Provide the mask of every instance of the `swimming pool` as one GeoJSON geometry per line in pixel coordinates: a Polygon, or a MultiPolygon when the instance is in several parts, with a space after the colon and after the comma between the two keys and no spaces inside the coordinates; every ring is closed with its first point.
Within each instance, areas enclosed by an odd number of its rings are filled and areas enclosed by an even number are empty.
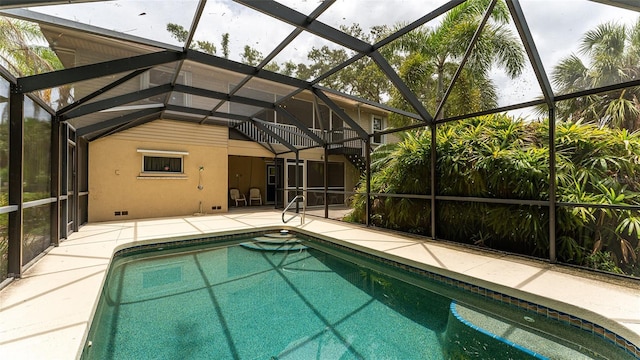
{"type": "Polygon", "coordinates": [[[82,355],[86,359],[132,358],[301,359],[313,358],[370,359],[526,358],[635,358],[627,352],[585,332],[541,316],[438,282],[427,280],[419,272],[401,268],[373,256],[334,246],[326,241],[312,238],[304,234],[252,234],[245,236],[192,240],[127,249],[116,255],[110,268],[82,355]]]}

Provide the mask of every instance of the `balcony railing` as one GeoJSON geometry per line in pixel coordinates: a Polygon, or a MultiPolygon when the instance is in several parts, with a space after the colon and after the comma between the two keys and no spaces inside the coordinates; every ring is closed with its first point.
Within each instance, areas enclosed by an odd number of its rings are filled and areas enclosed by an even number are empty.
{"type": "MultiPolygon", "coordinates": [[[[318,146],[316,142],[295,126],[293,125],[265,122],[260,123],[278,136],[297,148],[304,148],[318,146]]],[[[348,148],[353,149],[363,149],[361,140],[352,140],[344,142],[340,142],[345,139],[352,139],[358,136],[356,130],[346,129],[333,130],[329,131],[317,129],[308,129],[320,138],[330,143],[328,147],[330,149],[348,148]],[[333,142],[339,142],[341,143],[331,144],[333,142]]],[[[262,143],[280,144],[280,141],[273,136],[263,131],[251,122],[244,122],[235,128],[253,140],[262,143]]]]}

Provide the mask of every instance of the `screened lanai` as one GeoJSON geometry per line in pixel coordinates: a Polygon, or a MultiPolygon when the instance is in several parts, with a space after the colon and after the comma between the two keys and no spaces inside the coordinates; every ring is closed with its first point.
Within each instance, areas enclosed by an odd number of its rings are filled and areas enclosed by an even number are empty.
{"type": "Polygon", "coordinates": [[[328,215],[332,206],[348,207],[347,221],[627,276],[639,276],[640,186],[636,173],[640,165],[640,100],[640,7],[633,0],[278,1],[6,1],[0,1],[0,76],[0,190],[3,200],[0,281],[17,277],[50,246],[55,246],[87,222],[230,211],[234,206],[229,197],[230,189],[260,188],[264,203],[281,209],[298,194],[328,215]]]}

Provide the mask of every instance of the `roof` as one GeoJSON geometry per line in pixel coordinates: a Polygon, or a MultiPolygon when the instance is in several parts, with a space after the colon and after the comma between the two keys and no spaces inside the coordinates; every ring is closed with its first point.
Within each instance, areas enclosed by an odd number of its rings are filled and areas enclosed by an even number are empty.
{"type": "MultiPolygon", "coordinates": [[[[240,130],[248,126],[265,133],[271,142],[286,143],[277,124],[270,122],[266,113],[274,111],[295,125],[295,135],[307,139],[315,147],[331,142],[330,138],[309,130],[302,120],[287,114],[286,104],[294,99],[305,99],[328,107],[357,138],[368,141],[372,131],[363,128],[343,109],[349,106],[362,108],[375,113],[395,113],[408,118],[417,126],[432,125],[434,109],[428,109],[418,95],[409,89],[383,54],[384,47],[417,29],[437,22],[441,15],[461,4],[465,0],[434,0],[414,3],[392,0],[381,2],[327,0],[318,2],[251,0],[179,1],[182,11],[163,14],[163,18],[154,17],[172,1],[28,1],[0,0],[1,14],[38,24],[48,43],[64,64],[66,69],[18,78],[17,83],[20,91],[31,95],[43,89],[52,89],[55,96],[49,104],[56,121],[66,121],[78,130],[78,134],[92,140],[157,119],[165,118],[207,125],[221,125],[240,130]],[[330,77],[365,59],[376,64],[394,90],[400,93],[405,103],[402,110],[374,100],[352,95],[326,84],[330,77]],[[338,50],[348,56],[341,62],[327,67],[310,79],[297,78],[282,67],[290,58],[303,59],[310,46],[338,50]],[[202,39],[213,42],[211,28],[218,26],[232,38],[263,51],[262,57],[249,61],[238,54],[220,56],[202,52],[202,39]],[[367,23],[373,16],[386,22],[381,24],[392,30],[384,38],[373,40],[365,28],[363,34],[347,30],[347,24],[367,23]],[[100,17],[87,21],[72,18],[73,9],[80,5],[110,19],[113,29],[90,24],[100,17]],[[174,23],[186,30],[183,41],[167,40],[167,23],[174,23]],[[354,12],[346,11],[354,6],[359,10],[354,12]]],[[[512,101],[488,112],[505,111],[553,101],[553,91],[544,67],[544,57],[537,52],[536,42],[520,4],[526,1],[508,0],[513,25],[526,49],[530,64],[529,79],[520,81],[530,87],[523,101],[512,101]]],[[[629,9],[633,12],[640,10],[634,0],[599,0],[583,2],[592,5],[629,9]]],[[[301,146],[291,143],[287,147],[293,151],[301,146]]]]}

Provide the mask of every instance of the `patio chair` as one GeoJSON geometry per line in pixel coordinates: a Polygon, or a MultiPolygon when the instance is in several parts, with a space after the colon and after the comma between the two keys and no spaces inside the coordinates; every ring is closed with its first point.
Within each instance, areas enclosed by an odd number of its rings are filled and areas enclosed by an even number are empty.
{"type": "Polygon", "coordinates": [[[244,202],[245,206],[247,206],[247,202],[246,197],[237,189],[233,188],[229,190],[230,197],[232,201],[235,201],[235,206],[237,207],[239,202],[244,202]]]}
{"type": "Polygon", "coordinates": [[[252,205],[253,201],[258,201],[260,206],[261,204],[262,206],[262,200],[261,193],[259,188],[251,188],[249,194],[249,205],[252,205]]]}

